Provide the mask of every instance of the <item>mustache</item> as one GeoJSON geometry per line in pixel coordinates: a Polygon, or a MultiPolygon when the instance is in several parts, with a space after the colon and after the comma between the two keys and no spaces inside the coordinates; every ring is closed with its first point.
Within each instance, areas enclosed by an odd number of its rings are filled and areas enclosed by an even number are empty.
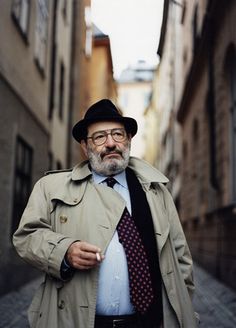
{"type": "Polygon", "coordinates": [[[113,148],[111,149],[107,149],[102,152],[101,151],[100,157],[103,159],[106,155],[113,154],[117,154],[123,157],[123,155],[122,151],[118,150],[120,149],[113,148]]]}

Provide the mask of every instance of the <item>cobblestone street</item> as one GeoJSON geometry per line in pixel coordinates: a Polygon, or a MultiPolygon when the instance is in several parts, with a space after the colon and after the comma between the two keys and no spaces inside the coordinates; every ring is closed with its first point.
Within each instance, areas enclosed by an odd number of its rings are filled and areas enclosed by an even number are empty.
{"type": "MultiPolygon", "coordinates": [[[[194,299],[194,305],[195,311],[199,313],[201,320],[200,328],[236,328],[236,293],[231,290],[215,279],[198,266],[195,264],[195,277],[196,291],[194,299]]],[[[28,328],[29,326],[27,322],[27,309],[31,301],[33,295],[37,287],[40,283],[41,279],[37,279],[18,290],[19,291],[12,292],[0,298],[0,315],[1,319],[0,324],[0,328],[28,328]]]]}
{"type": "Polygon", "coordinates": [[[14,292],[4,295],[0,300],[0,318],[1,316],[0,324],[0,328],[29,328],[27,317],[27,310],[33,296],[42,279],[42,278],[33,281],[14,292]]]}
{"type": "Polygon", "coordinates": [[[209,274],[198,266],[195,266],[195,279],[196,291],[194,299],[194,305],[195,311],[199,313],[201,322],[200,328],[236,328],[236,293],[215,279],[209,274]]]}

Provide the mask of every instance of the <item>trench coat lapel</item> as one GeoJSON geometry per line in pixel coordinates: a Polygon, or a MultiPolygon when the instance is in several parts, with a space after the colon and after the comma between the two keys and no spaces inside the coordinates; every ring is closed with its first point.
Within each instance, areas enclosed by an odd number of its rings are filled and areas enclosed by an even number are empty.
{"type": "Polygon", "coordinates": [[[170,225],[168,220],[166,220],[167,214],[164,208],[164,206],[160,206],[161,202],[157,202],[157,196],[156,192],[151,191],[146,193],[147,198],[150,208],[153,217],[157,217],[157,220],[153,220],[154,225],[154,229],[156,236],[158,247],[159,254],[160,254],[163,247],[164,246],[170,231],[170,225]]]}

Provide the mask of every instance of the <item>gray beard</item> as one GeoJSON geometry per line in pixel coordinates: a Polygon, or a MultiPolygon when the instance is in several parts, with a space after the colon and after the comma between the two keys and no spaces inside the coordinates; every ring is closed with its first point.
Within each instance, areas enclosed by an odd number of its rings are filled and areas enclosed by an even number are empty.
{"type": "Polygon", "coordinates": [[[115,175],[125,170],[129,163],[130,149],[128,146],[122,153],[122,158],[120,159],[115,158],[111,159],[108,161],[103,161],[100,155],[94,154],[89,148],[88,151],[88,159],[89,159],[92,170],[96,172],[97,174],[106,176],[115,175]]]}

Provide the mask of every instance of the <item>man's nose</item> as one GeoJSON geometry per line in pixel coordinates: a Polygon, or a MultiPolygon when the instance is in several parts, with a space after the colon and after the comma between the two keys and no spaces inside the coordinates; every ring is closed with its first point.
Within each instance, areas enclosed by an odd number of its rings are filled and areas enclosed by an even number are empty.
{"type": "Polygon", "coordinates": [[[115,143],[114,139],[113,139],[111,134],[108,134],[107,137],[106,144],[105,142],[106,146],[111,147],[115,145],[115,143]]]}

